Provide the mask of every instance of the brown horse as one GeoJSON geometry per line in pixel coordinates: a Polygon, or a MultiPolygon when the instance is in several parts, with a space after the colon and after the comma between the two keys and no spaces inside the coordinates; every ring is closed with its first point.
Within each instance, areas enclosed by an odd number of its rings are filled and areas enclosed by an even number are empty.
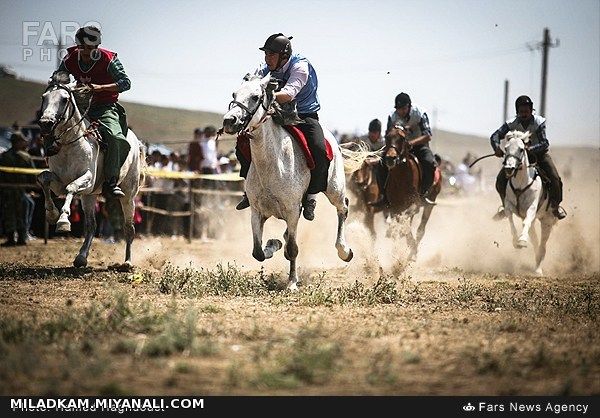
{"type": "Polygon", "coordinates": [[[379,158],[370,158],[365,160],[360,168],[351,175],[350,189],[358,196],[357,203],[357,209],[364,213],[364,224],[369,230],[372,236],[375,236],[374,220],[374,216],[377,211],[377,209],[367,203],[376,200],[379,194],[379,188],[374,171],[377,164],[381,164],[379,158]]]}
{"type": "MultiPolygon", "coordinates": [[[[385,189],[389,205],[388,209],[392,217],[398,219],[403,216],[408,216],[411,224],[414,217],[422,207],[423,209],[421,220],[417,229],[416,238],[410,228],[406,234],[406,238],[411,250],[409,257],[410,261],[416,259],[419,244],[424,236],[426,226],[434,206],[423,204],[419,192],[421,188],[421,167],[416,157],[410,153],[410,146],[407,140],[405,131],[401,127],[391,128],[386,136],[391,145],[386,148],[383,159],[389,171],[385,189]]],[[[434,202],[441,190],[442,177],[440,169],[436,166],[436,172],[434,176],[434,182],[427,197],[434,202]]]]}

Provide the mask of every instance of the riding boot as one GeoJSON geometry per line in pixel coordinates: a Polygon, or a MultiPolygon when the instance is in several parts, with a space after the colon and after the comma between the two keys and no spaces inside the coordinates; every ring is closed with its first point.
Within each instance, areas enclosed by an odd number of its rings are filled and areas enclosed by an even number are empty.
{"type": "Polygon", "coordinates": [[[552,212],[554,216],[560,220],[565,218],[567,215],[566,211],[559,205],[551,205],[552,207],[552,212]]]}
{"type": "Polygon", "coordinates": [[[117,184],[117,177],[112,176],[109,180],[104,183],[103,188],[103,194],[107,197],[121,197],[125,196],[124,192],[121,189],[117,184]]]}
{"type": "Polygon", "coordinates": [[[303,215],[305,219],[310,221],[314,220],[314,212],[316,208],[316,194],[308,194],[306,199],[303,202],[303,215]]]}
{"type": "Polygon", "coordinates": [[[247,208],[250,207],[250,204],[246,194],[246,192],[244,192],[242,200],[236,205],[236,210],[242,210],[247,208]]]}
{"type": "Polygon", "coordinates": [[[495,187],[500,197],[501,201],[501,205],[497,211],[494,215],[492,219],[498,221],[504,219],[506,216],[504,209],[504,202],[506,195],[506,188],[508,184],[508,179],[505,174],[503,169],[501,169],[496,179],[495,187]]]}

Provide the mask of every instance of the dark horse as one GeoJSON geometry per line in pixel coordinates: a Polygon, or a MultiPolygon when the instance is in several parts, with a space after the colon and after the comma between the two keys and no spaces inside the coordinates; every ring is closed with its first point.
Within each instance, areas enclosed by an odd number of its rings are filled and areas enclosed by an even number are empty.
{"type": "MultiPolygon", "coordinates": [[[[408,225],[412,225],[413,217],[423,208],[421,219],[415,238],[410,227],[405,236],[411,250],[409,257],[410,261],[416,259],[419,244],[424,235],[426,226],[434,205],[424,205],[419,193],[421,186],[421,167],[417,159],[410,151],[410,146],[406,138],[406,132],[400,127],[390,129],[386,136],[391,144],[385,149],[383,160],[389,171],[385,186],[385,190],[389,205],[388,209],[392,218],[398,219],[403,216],[408,216],[410,221],[408,225]]],[[[429,200],[435,201],[441,190],[442,177],[440,169],[436,167],[436,172],[434,176],[434,182],[428,195],[429,200]]]]}
{"type": "Polygon", "coordinates": [[[372,236],[375,236],[374,220],[374,216],[377,209],[367,203],[376,200],[379,194],[379,187],[376,178],[375,170],[377,165],[382,163],[379,158],[374,157],[365,160],[359,169],[351,174],[349,183],[350,185],[349,189],[353,191],[357,196],[357,210],[364,213],[364,218],[363,222],[368,229],[372,236]]]}

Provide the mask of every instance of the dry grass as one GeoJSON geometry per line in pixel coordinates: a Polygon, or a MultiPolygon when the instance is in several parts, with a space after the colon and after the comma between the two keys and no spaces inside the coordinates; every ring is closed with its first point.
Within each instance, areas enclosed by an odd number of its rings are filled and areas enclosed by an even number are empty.
{"type": "Polygon", "coordinates": [[[2,394],[181,394],[185,393],[236,394],[599,394],[600,360],[598,321],[600,302],[597,273],[545,279],[514,276],[474,275],[456,269],[445,272],[453,281],[416,281],[408,276],[384,276],[337,285],[332,273],[321,273],[295,295],[282,289],[283,277],[245,271],[233,265],[197,270],[166,265],[162,270],[132,273],[43,267],[3,262],[0,266],[0,377],[2,394]]]}

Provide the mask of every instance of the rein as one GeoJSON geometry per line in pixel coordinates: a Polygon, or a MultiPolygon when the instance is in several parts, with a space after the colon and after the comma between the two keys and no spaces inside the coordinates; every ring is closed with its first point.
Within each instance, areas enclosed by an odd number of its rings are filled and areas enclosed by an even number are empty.
{"type": "Polygon", "coordinates": [[[68,128],[57,137],[54,136],[54,132],[60,123],[67,123],[74,117],[76,104],[74,98],[72,90],[66,86],[61,84],[56,83],[49,86],[46,90],[46,92],[53,87],[67,91],[69,94],[69,101],[62,113],[60,118],[57,119],[50,131],[46,136],[50,136],[54,138],[53,141],[59,144],[59,149],[65,145],[69,145],[76,142],[83,137],[89,134],[88,129],[81,135],[70,141],[63,144],[59,140],[66,134],[81,123],[87,115],[91,107],[93,94],[90,95],[87,108],[79,120],[69,128],[68,128]],[[65,115],[70,106],[72,109],[69,116],[65,121],[65,115]]]}
{"type": "Polygon", "coordinates": [[[469,165],[469,168],[473,167],[479,161],[489,157],[495,156],[495,153],[491,153],[493,154],[486,155],[478,158],[473,162],[469,165]]]}
{"type": "Polygon", "coordinates": [[[257,125],[250,130],[250,132],[255,130],[259,125],[265,121],[269,114],[269,108],[264,105],[265,94],[264,90],[253,110],[248,107],[242,103],[236,100],[232,100],[229,104],[229,111],[232,107],[236,106],[240,107],[245,113],[243,120],[244,122],[241,128],[238,132],[238,134],[242,132],[247,130],[249,124],[260,107],[262,107],[265,111],[265,115],[261,119],[257,125]]]}

